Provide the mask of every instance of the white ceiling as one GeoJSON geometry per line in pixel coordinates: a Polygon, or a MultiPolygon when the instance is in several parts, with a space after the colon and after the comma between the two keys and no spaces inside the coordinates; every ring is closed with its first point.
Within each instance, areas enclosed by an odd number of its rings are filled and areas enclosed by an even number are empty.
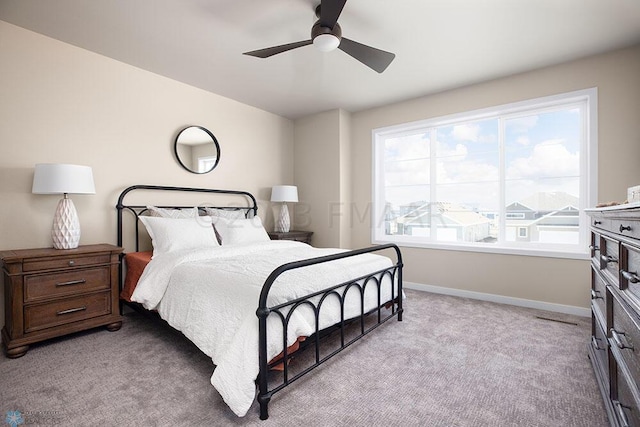
{"type": "Polygon", "coordinates": [[[383,74],[378,74],[339,50],[322,54],[311,45],[265,59],[246,56],[242,52],[309,39],[317,0],[0,0],[0,19],[8,22],[141,68],[286,117],[294,118],[339,107],[352,112],[534,69],[618,48],[640,43],[640,0],[348,0],[339,20],[344,37],[395,53],[396,59],[383,74]]]}

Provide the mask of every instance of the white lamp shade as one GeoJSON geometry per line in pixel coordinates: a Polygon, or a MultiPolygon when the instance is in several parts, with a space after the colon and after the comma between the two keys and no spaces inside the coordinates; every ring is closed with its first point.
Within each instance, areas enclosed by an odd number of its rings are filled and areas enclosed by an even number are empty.
{"type": "Polygon", "coordinates": [[[297,186],[283,185],[281,186],[272,186],[271,202],[298,202],[297,186]]]}
{"type": "Polygon", "coordinates": [[[95,187],[91,167],[85,166],[66,164],[36,164],[35,169],[32,189],[32,193],[37,194],[95,194],[95,187]]]}

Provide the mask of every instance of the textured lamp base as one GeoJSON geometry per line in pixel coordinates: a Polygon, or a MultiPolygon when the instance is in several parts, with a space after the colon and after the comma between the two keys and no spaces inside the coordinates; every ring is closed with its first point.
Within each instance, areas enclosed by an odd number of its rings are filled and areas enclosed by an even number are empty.
{"type": "Polygon", "coordinates": [[[57,249],[73,249],[78,247],[80,238],[80,224],[75,207],[71,199],[67,198],[65,193],[65,197],[59,201],[54,218],[53,223],[52,231],[53,247],[57,249]]]}
{"type": "Polygon", "coordinates": [[[275,232],[290,232],[290,219],[286,203],[282,203],[279,216],[275,224],[275,232]]]}

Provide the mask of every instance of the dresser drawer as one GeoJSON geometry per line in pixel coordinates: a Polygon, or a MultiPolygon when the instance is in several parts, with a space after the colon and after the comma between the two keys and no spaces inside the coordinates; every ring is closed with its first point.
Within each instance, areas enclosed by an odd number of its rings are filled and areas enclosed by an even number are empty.
{"type": "Polygon", "coordinates": [[[110,254],[106,254],[85,255],[71,255],[42,258],[37,258],[25,260],[22,267],[24,272],[40,271],[45,270],[94,265],[101,264],[107,264],[110,262],[111,258],[110,254]]]}
{"type": "Polygon", "coordinates": [[[609,230],[611,226],[611,219],[607,218],[604,218],[600,216],[596,216],[596,217],[591,218],[591,223],[592,227],[599,229],[605,230],[609,230]]]}
{"type": "Polygon", "coordinates": [[[616,374],[617,376],[617,388],[613,396],[613,406],[618,423],[619,426],[640,427],[640,417],[639,406],[630,387],[629,380],[618,365],[616,374]]]}
{"type": "MultiPolygon", "coordinates": [[[[637,319],[633,313],[629,311],[628,307],[621,302],[615,290],[609,294],[612,294],[612,305],[611,303],[612,314],[611,319],[612,323],[609,332],[609,343],[612,353],[617,360],[618,364],[624,364],[628,369],[632,377],[637,380],[640,380],[640,331],[637,319]]],[[[638,387],[634,382],[633,386],[638,387]]]]}
{"type": "Polygon", "coordinates": [[[599,265],[600,261],[600,253],[601,235],[598,233],[592,230],[591,235],[591,242],[589,247],[592,261],[592,264],[599,265]]]}
{"type": "Polygon", "coordinates": [[[594,312],[592,315],[592,333],[591,346],[593,349],[593,353],[595,356],[595,364],[600,373],[601,377],[606,379],[605,385],[607,394],[609,396],[609,360],[608,341],[603,327],[597,319],[594,312]]]}
{"type": "Polygon", "coordinates": [[[610,279],[612,285],[619,286],[619,245],[618,241],[612,239],[604,236],[602,236],[600,250],[600,269],[607,274],[610,279]]]}
{"type": "Polygon", "coordinates": [[[635,299],[640,303],[640,249],[623,243],[621,244],[620,265],[620,288],[632,294],[635,299]]]}
{"type": "Polygon", "coordinates": [[[592,280],[591,299],[592,303],[597,311],[600,319],[605,319],[606,307],[605,296],[606,298],[606,285],[599,273],[593,268],[591,269],[592,275],[592,280]]]}
{"type": "Polygon", "coordinates": [[[640,239],[640,222],[632,220],[618,219],[613,219],[611,226],[613,232],[618,233],[629,238],[640,239]]]}
{"type": "Polygon", "coordinates": [[[53,301],[48,303],[42,303],[25,306],[24,311],[24,329],[26,333],[47,328],[109,314],[111,313],[110,296],[110,291],[103,292],[86,295],[53,301]]]}
{"type": "Polygon", "coordinates": [[[110,271],[109,267],[98,267],[81,270],[64,272],[55,274],[33,275],[25,276],[24,295],[24,303],[46,299],[51,299],[61,297],[68,295],[101,290],[107,290],[111,287],[110,280],[110,271]]]}

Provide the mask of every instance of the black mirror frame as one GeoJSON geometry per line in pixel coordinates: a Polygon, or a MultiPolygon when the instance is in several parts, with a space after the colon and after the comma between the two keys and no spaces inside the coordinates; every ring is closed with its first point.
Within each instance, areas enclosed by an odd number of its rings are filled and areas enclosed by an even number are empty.
{"type": "Polygon", "coordinates": [[[214,170],[217,166],[220,160],[221,153],[219,144],[217,139],[208,129],[198,125],[190,125],[185,127],[178,132],[174,141],[174,153],[175,157],[178,162],[183,168],[189,172],[196,174],[205,174],[210,172],[214,170]],[[215,163],[209,170],[202,172],[195,171],[186,166],[182,161],[179,156],[178,151],[178,140],[181,134],[186,130],[192,128],[197,128],[203,131],[209,135],[214,143],[217,154],[215,163]]]}

